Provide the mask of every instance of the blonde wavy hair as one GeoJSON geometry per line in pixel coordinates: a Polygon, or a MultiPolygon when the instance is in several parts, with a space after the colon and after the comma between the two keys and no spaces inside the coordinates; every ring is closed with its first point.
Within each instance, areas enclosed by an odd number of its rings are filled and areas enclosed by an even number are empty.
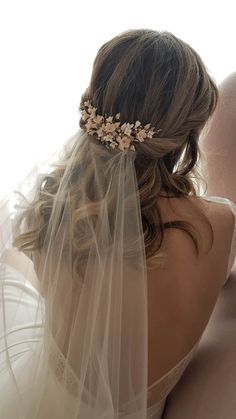
{"type": "MultiPolygon", "coordinates": [[[[136,144],[136,153],[135,166],[139,191],[146,255],[147,259],[157,255],[162,243],[165,229],[176,228],[185,231],[193,240],[197,254],[199,253],[199,245],[195,229],[190,223],[180,220],[163,223],[157,200],[164,190],[169,197],[182,197],[197,196],[197,187],[202,179],[198,166],[201,153],[199,147],[199,134],[216,107],[218,96],[217,87],[207,71],[199,55],[187,44],[169,32],[159,32],[147,29],[125,31],[104,44],[99,50],[95,59],[89,86],[81,98],[80,109],[82,111],[84,101],[91,100],[100,115],[113,115],[120,113],[120,123],[139,120],[143,125],[151,122],[151,126],[161,128],[161,133],[145,142],[136,144]]],[[[21,216],[20,223],[25,220],[29,228],[15,238],[14,245],[21,250],[38,251],[42,250],[55,195],[72,154],[73,150],[67,150],[64,156],[51,172],[42,177],[34,200],[30,203],[21,216]]],[[[83,178],[80,185],[73,183],[73,175],[71,179],[69,192],[73,210],[74,257],[76,260],[76,249],[83,248],[85,253],[89,251],[90,243],[89,238],[79,238],[79,226],[82,221],[81,214],[76,205],[77,196],[84,188],[91,189],[91,216],[95,216],[100,204],[92,187],[93,179],[93,169],[90,157],[86,152],[86,141],[97,141],[82,130],[81,134],[88,137],[80,149],[80,158],[74,157],[73,167],[75,172],[80,170],[79,163],[83,159],[83,178]]],[[[96,144],[97,153],[113,153],[115,150],[107,150],[102,144],[96,144]]],[[[199,215],[211,229],[213,239],[213,232],[209,219],[199,210],[199,215]]],[[[85,130],[85,122],[80,118],[80,129],[85,130]]],[[[77,269],[80,261],[76,261],[77,269]]]]}

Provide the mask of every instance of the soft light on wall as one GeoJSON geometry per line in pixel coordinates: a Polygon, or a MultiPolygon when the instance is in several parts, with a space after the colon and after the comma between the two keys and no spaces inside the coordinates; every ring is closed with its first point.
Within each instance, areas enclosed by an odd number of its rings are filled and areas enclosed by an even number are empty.
{"type": "Polygon", "coordinates": [[[41,1],[24,0],[20,2],[16,1],[2,2],[0,13],[0,36],[2,45],[0,79],[1,86],[0,107],[1,116],[0,137],[1,150],[0,157],[0,200],[28,172],[36,161],[40,161],[48,156],[78,129],[79,116],[77,111],[81,96],[89,81],[93,61],[99,47],[110,38],[127,29],[138,28],[148,28],[171,31],[194,47],[202,57],[218,83],[236,68],[235,58],[233,52],[235,48],[235,37],[233,5],[231,1],[217,2],[161,1],[128,2],[121,0],[115,3],[106,1],[94,2],[41,0],[41,1]]]}

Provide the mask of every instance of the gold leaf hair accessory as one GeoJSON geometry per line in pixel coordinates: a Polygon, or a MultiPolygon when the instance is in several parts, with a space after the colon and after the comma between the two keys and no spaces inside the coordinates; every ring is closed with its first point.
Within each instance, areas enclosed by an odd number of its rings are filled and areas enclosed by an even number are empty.
{"type": "Polygon", "coordinates": [[[93,107],[89,100],[83,103],[84,107],[81,113],[82,115],[82,120],[86,121],[85,126],[85,130],[90,136],[95,134],[97,139],[103,143],[107,148],[118,148],[123,151],[130,148],[133,151],[135,151],[134,142],[143,142],[154,135],[154,128],[150,128],[151,124],[146,124],[143,128],[140,121],[136,121],[135,123],[123,123],[121,126],[119,121],[120,117],[120,113],[118,113],[114,116],[107,117],[105,113],[105,117],[97,114],[96,112],[97,108],[93,107]]]}

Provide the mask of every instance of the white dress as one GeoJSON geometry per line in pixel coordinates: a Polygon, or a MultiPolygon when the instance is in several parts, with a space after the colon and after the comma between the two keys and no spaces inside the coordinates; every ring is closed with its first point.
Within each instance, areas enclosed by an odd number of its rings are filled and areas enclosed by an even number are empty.
{"type": "MultiPolygon", "coordinates": [[[[18,271],[7,265],[0,264],[0,269],[7,269],[7,293],[5,293],[5,304],[10,314],[16,300],[19,308],[16,316],[12,318],[7,314],[8,323],[6,326],[10,333],[11,337],[10,354],[12,367],[20,389],[21,393],[25,395],[26,401],[29,396],[29,389],[24,387],[24,383],[27,378],[27,372],[34,361],[32,358],[32,346],[39,344],[43,331],[43,326],[38,308],[38,301],[39,297],[38,293],[27,279],[22,276],[18,271]],[[38,322],[37,329],[32,330],[32,325],[29,318],[35,319],[38,315],[38,322]],[[21,298],[21,303],[19,306],[19,298],[21,298]]],[[[205,335],[207,335],[210,321],[204,333],[189,353],[173,368],[159,380],[147,389],[149,395],[153,387],[160,386],[162,390],[162,397],[161,401],[153,406],[148,408],[146,417],[156,419],[162,418],[169,419],[186,419],[190,417],[198,419],[232,419],[236,417],[236,403],[235,406],[235,414],[230,416],[221,415],[215,416],[209,414],[204,416],[197,407],[200,398],[196,396],[198,380],[193,375],[187,378],[187,386],[180,387],[179,394],[171,399],[172,395],[184,379],[192,364],[197,359],[205,335]],[[192,402],[196,404],[194,408],[198,413],[194,417],[191,407],[192,402]],[[192,387],[188,387],[188,379],[192,387]],[[196,393],[194,399],[192,391],[196,393]],[[188,408],[184,408],[187,404],[188,408]]],[[[8,389],[12,388],[11,381],[13,378],[6,367],[6,358],[3,352],[3,347],[4,340],[3,331],[0,330],[0,419],[18,419],[20,415],[17,397],[17,394],[10,393],[8,389]]],[[[56,418],[57,400],[60,390],[60,384],[57,380],[52,371],[48,371],[47,404],[52,407],[53,418],[56,418]]],[[[216,201],[230,206],[235,216],[235,226],[230,253],[227,278],[228,278],[235,258],[236,250],[236,207],[228,199],[212,197],[207,197],[207,200],[216,201]]],[[[236,336],[236,315],[235,318],[227,320],[233,322],[234,336],[236,336]]],[[[68,410],[73,403],[73,397],[68,394],[68,410]]],[[[203,382],[207,371],[203,364],[201,373],[203,382]]],[[[234,354],[234,367],[235,387],[236,389],[236,363],[234,354]]],[[[123,419],[136,419],[127,416],[123,416],[123,419]]],[[[236,285],[234,288],[235,295],[234,299],[236,302],[236,285]]],[[[217,311],[217,302],[214,312],[217,311]]],[[[210,376],[208,371],[208,380],[210,380],[210,376]]],[[[201,368],[197,366],[195,362],[195,368],[201,368]]],[[[198,369],[195,373],[195,375],[199,373],[198,369]]],[[[205,388],[206,394],[209,388],[205,388]]],[[[216,401],[212,399],[212,405],[216,401]]]]}

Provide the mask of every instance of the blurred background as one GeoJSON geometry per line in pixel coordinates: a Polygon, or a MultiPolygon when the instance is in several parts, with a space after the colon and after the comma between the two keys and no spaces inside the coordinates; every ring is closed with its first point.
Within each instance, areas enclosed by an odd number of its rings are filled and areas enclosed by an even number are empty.
{"type": "Polygon", "coordinates": [[[234,2],[225,0],[216,2],[200,0],[196,2],[188,0],[170,1],[104,1],[66,0],[62,1],[46,0],[39,1],[31,0],[0,0],[0,51],[1,55],[0,76],[0,200],[4,198],[30,170],[35,163],[40,162],[49,156],[77,131],[79,118],[78,108],[81,96],[89,82],[93,61],[98,50],[102,44],[124,30],[138,28],[149,28],[157,30],[168,30],[188,43],[201,55],[208,69],[218,84],[230,73],[236,69],[235,43],[236,37],[234,2]]]}

